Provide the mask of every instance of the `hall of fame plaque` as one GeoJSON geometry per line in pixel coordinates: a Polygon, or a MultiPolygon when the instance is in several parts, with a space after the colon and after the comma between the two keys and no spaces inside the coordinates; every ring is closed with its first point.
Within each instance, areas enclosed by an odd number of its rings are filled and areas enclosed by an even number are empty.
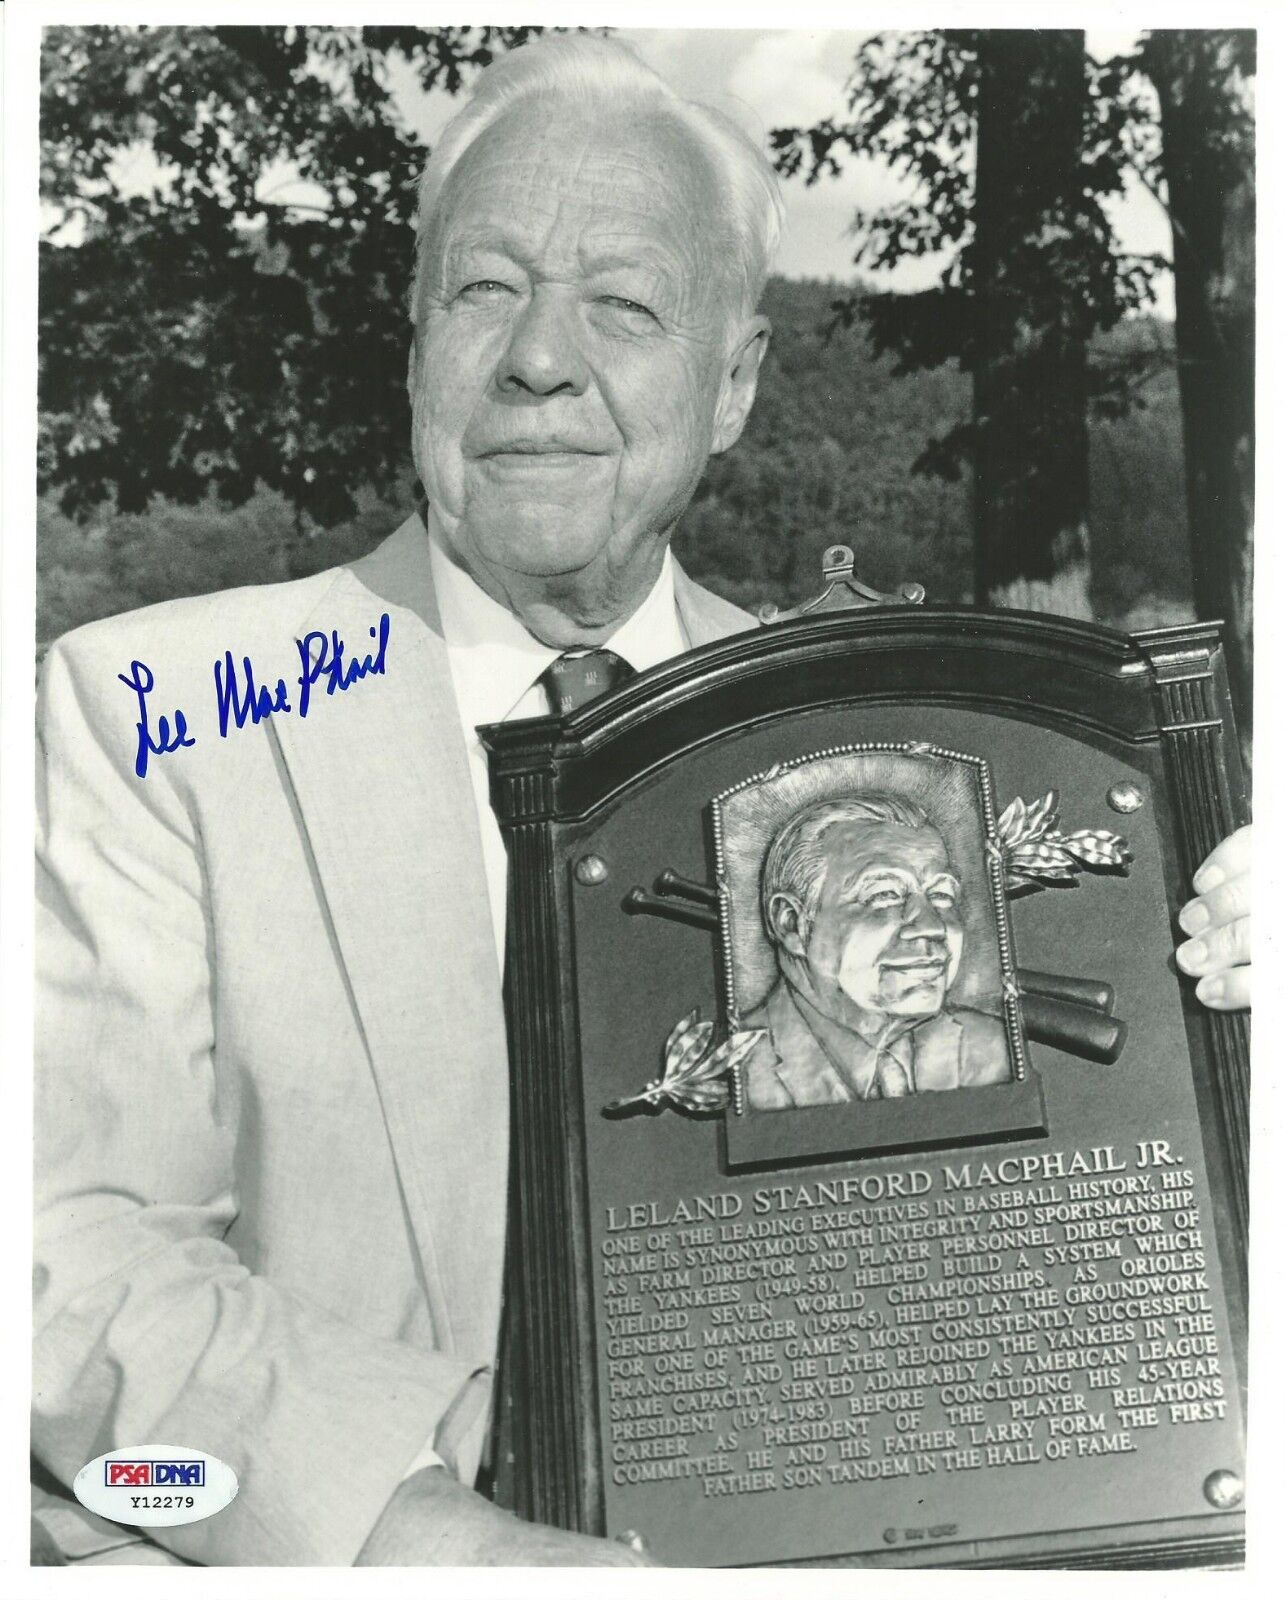
{"type": "Polygon", "coordinates": [[[1128,637],[1056,617],[927,608],[866,592],[839,549],[828,553],[828,594],[807,608],[659,667],[572,715],[487,728],[492,793],[512,864],[506,985],[512,1063],[514,1171],[503,1387],[514,1505],[535,1520],[642,1542],[660,1561],[680,1565],[1160,1566],[1235,1563],[1243,1531],[1247,1020],[1202,1009],[1174,967],[1175,918],[1197,864],[1245,815],[1217,626],[1196,623],[1128,637]]]}

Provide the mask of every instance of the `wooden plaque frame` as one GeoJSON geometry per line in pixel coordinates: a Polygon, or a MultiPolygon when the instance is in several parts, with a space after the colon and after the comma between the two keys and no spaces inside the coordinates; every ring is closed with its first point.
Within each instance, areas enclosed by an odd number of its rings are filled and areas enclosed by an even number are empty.
{"type": "MultiPolygon", "coordinates": [[[[1184,624],[1129,637],[1048,615],[884,607],[769,625],[683,656],[564,719],[545,718],[482,729],[491,767],[491,795],[511,859],[506,992],[513,1091],[513,1143],[507,1387],[513,1409],[514,1501],[522,1516],[591,1533],[604,1530],[604,1485],[597,1421],[581,1075],[569,874],[560,860],[560,839],[683,753],[787,716],[827,707],[971,707],[1060,730],[1125,751],[1155,753],[1173,820],[1164,868],[1172,915],[1189,895],[1191,874],[1214,845],[1247,818],[1218,624],[1184,624]]],[[[1023,1538],[827,1559],[818,1564],[1122,1568],[1236,1565],[1243,1549],[1239,1514],[1223,1518],[1023,1538]]],[[[1249,1032],[1245,1015],[1208,1012],[1187,993],[1185,1017],[1210,1184],[1222,1211],[1220,1241],[1226,1291],[1244,1309],[1247,1231],[1249,1032]]]]}

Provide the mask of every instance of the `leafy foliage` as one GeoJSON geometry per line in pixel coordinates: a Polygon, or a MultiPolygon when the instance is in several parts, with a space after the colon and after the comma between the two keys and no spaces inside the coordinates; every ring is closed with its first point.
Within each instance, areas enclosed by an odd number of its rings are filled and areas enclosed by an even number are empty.
{"type": "MultiPolygon", "coordinates": [[[[984,53],[1008,50],[1008,36],[987,29],[875,34],[860,46],[846,90],[845,117],[825,118],[811,128],[783,127],[770,136],[780,171],[812,183],[839,173],[844,158],[878,159],[909,180],[907,193],[880,207],[859,209],[854,218],[856,265],[869,271],[889,270],[908,260],[944,255],[939,283],[919,292],[842,293],[831,308],[838,323],[848,327],[860,316],[870,328],[877,352],[892,355],[898,373],[927,369],[955,359],[967,373],[977,373],[991,356],[980,306],[980,264],[976,201],[976,151],[984,53]]],[[[1046,303],[1074,308],[1082,339],[1108,330],[1147,305],[1160,258],[1121,251],[1112,232],[1105,206],[1123,191],[1127,173],[1156,160],[1155,104],[1133,54],[1099,63],[1086,57],[1077,196],[1074,206],[1033,206],[1021,220],[1024,234],[1006,241],[1006,282],[1024,299],[1022,313],[1034,338],[1046,303]]],[[[1119,415],[1138,399],[1137,368],[1117,362],[1092,367],[1091,403],[1100,414],[1119,415]]],[[[927,442],[916,469],[955,476],[977,442],[975,422],[964,420],[927,442]]]]}
{"type": "Polygon", "coordinates": [[[1133,856],[1126,840],[1106,829],[1079,829],[1067,834],[1059,830],[1059,791],[1050,789],[1041,800],[1028,803],[1018,796],[1005,810],[997,821],[997,833],[1003,855],[1007,889],[1010,893],[1050,885],[1072,886],[1077,880],[1077,875],[1085,870],[1127,872],[1133,856]]]}
{"type": "Polygon", "coordinates": [[[968,412],[969,387],[951,367],[899,383],[887,358],[873,359],[862,332],[825,331],[827,306],[840,290],[835,284],[773,280],[762,302],[775,330],[755,405],[742,440],[728,454],[713,459],[676,536],[675,551],[693,575],[751,609],[767,598],[790,604],[818,591],[823,550],[837,542],[853,546],[861,578],[887,590],[904,580],[923,582],[932,600],[969,593],[970,537],[968,507],[959,488],[910,472],[924,434],[968,412]]]}
{"type": "Polygon", "coordinates": [[[714,1023],[699,1020],[699,1013],[694,1010],[682,1019],[671,1032],[663,1051],[664,1068],[662,1077],[648,1083],[638,1094],[613,1100],[604,1109],[606,1115],[619,1116],[642,1111],[656,1112],[666,1106],[695,1115],[723,1110],[729,1102],[734,1070],[764,1036],[765,1029],[740,1030],[712,1049],[714,1023]]]}
{"type": "Polygon", "coordinates": [[[391,89],[396,73],[452,93],[496,54],[540,30],[520,27],[445,28],[57,27],[45,30],[42,93],[42,196],[52,220],[40,257],[41,486],[58,490],[64,510],[79,517],[111,498],[122,511],[142,511],[155,494],[182,504],[198,503],[210,489],[235,507],[262,483],[324,526],[354,514],[356,489],[372,483],[389,490],[406,463],[409,411],[403,390],[409,339],[404,300],[411,273],[416,178],[428,151],[398,112],[391,89]],[[283,204],[272,197],[287,175],[316,186],[318,205],[283,204]],[[158,161],[157,184],[139,194],[128,183],[130,166],[158,161]]]}
{"type": "MultiPolygon", "coordinates": [[[[49,222],[41,260],[40,638],[45,641],[93,617],[178,595],[306,574],[359,554],[404,516],[413,496],[404,385],[415,177],[427,153],[394,104],[404,84],[454,92],[497,52],[523,41],[531,28],[48,28],[43,86],[43,190],[49,222]],[[280,203],[285,176],[313,184],[317,210],[280,203]]],[[[675,541],[693,575],[750,608],[767,598],[788,605],[817,592],[821,550],[838,541],[856,546],[861,575],[883,588],[918,579],[936,601],[970,597],[971,515],[963,484],[911,472],[927,438],[970,427],[969,385],[951,351],[952,319],[932,296],[906,301],[922,348],[937,339],[934,366],[917,369],[892,345],[873,355],[858,302],[879,304],[868,288],[773,281],[764,300],[776,333],[746,437],[711,465],[675,541]],[[834,301],[853,307],[854,327],[821,331],[834,301]]],[[[1135,320],[1097,342],[1098,359],[1143,375],[1156,417],[1124,414],[1092,432],[1091,457],[1099,615],[1169,618],[1187,580],[1170,347],[1155,324],[1135,320]]],[[[948,144],[938,182],[944,217],[965,201],[968,166],[952,169],[948,144]]],[[[940,108],[948,129],[969,88],[964,78],[940,108]]]]}
{"type": "MultiPolygon", "coordinates": [[[[1199,120],[1201,157],[1211,167],[1211,183],[1221,194],[1235,190],[1253,172],[1256,129],[1252,86],[1257,70],[1257,36],[1253,29],[1153,30],[1143,36],[1134,55],[1127,59],[1153,82],[1173,91],[1181,85],[1194,103],[1191,109],[1199,120]]],[[[1166,162],[1159,128],[1154,123],[1146,128],[1134,125],[1130,156],[1136,172],[1153,193],[1160,195],[1166,186],[1166,162]]]]}

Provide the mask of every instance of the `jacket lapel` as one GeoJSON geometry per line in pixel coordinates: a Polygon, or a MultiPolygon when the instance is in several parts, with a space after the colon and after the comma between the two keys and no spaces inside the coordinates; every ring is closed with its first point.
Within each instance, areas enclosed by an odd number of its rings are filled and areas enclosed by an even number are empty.
{"type": "Polygon", "coordinates": [[[356,657],[374,648],[369,631],[387,610],[390,620],[385,673],[332,696],[314,694],[308,718],[278,717],[271,721],[293,783],[369,1052],[439,1343],[447,1351],[491,1361],[499,1317],[506,1203],[509,1098],[505,1030],[476,811],[445,649],[430,586],[427,546],[421,522],[413,517],[369,556],[343,572],[298,630],[337,631],[356,657]]]}
{"type": "Polygon", "coordinates": [[[796,1105],[806,1106],[854,1101],[855,1096],[833,1065],[790,997],[789,987],[780,980],[769,998],[766,1008],[773,1048],[778,1054],[777,1076],[796,1105]]]}
{"type": "MultiPolygon", "coordinates": [[[[274,717],[270,724],[292,782],[369,1053],[439,1344],[444,1350],[491,1362],[499,1316],[507,1198],[509,1097],[506,1035],[477,816],[446,651],[432,591],[424,523],[414,515],[370,555],[344,569],[314,610],[298,620],[298,634],[338,631],[351,659],[375,648],[368,630],[390,614],[386,672],[329,697],[315,689],[308,717],[274,717]]],[[[694,648],[756,625],[750,616],[692,582],[675,564],[676,606],[694,648]]]]}

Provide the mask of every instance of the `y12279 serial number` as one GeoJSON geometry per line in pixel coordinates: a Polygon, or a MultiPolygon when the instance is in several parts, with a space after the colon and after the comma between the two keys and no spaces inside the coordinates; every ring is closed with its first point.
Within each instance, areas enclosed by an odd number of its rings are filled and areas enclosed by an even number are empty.
{"type": "Polygon", "coordinates": [[[194,1496],[172,1495],[132,1495],[129,1500],[133,1509],[192,1509],[195,1505],[194,1496]]]}

